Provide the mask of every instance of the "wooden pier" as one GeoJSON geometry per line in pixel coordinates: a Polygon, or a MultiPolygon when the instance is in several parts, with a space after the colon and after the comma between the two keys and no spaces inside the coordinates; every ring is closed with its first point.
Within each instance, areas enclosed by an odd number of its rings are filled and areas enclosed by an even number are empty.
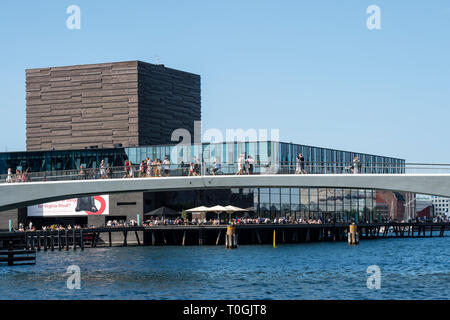
{"type": "MultiPolygon", "coordinates": [[[[136,245],[155,246],[226,245],[227,225],[161,225],[146,227],[118,227],[83,229],[37,231],[25,232],[0,232],[0,249],[8,249],[11,241],[24,250],[53,251],[83,250],[87,248],[136,245]]],[[[243,224],[235,226],[235,236],[237,245],[299,243],[347,241],[350,224],[243,224]]],[[[360,241],[371,239],[432,237],[434,236],[443,237],[446,230],[450,230],[450,223],[394,223],[366,224],[360,223],[356,225],[360,241]]]]}
{"type": "Polygon", "coordinates": [[[5,264],[5,262],[8,266],[19,265],[34,265],[36,262],[36,250],[26,249],[22,240],[23,240],[23,236],[19,234],[13,233],[8,233],[8,235],[6,238],[4,235],[0,236],[0,265],[5,264]]]}

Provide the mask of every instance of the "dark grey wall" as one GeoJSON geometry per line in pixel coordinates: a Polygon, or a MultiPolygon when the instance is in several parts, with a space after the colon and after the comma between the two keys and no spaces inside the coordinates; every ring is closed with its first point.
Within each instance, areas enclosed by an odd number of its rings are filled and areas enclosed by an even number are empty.
{"type": "Polygon", "coordinates": [[[200,76],[195,74],[185,72],[164,67],[163,65],[154,65],[138,61],[138,74],[139,84],[138,89],[139,113],[138,117],[139,125],[139,141],[141,145],[147,145],[154,144],[155,141],[160,144],[173,144],[171,137],[173,131],[180,128],[187,129],[191,134],[191,140],[194,136],[194,121],[201,121],[201,115],[200,76]]]}
{"type": "Polygon", "coordinates": [[[11,218],[12,227],[17,229],[18,225],[18,220],[19,214],[18,216],[19,209],[11,209],[13,210],[1,211],[0,214],[0,230],[8,230],[9,226],[9,221],[11,218]]]}

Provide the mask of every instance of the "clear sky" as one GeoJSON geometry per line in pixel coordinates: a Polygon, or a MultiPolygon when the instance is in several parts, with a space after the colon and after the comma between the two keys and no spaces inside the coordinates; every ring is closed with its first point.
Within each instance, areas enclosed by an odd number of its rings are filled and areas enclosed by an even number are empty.
{"type": "Polygon", "coordinates": [[[450,163],[449,133],[450,103],[450,0],[418,1],[345,0],[291,1],[240,0],[142,1],[59,0],[51,1],[3,1],[0,12],[1,64],[0,90],[1,102],[0,151],[25,150],[25,69],[30,68],[130,60],[140,60],[153,63],[158,55],[159,62],[169,67],[200,74],[202,81],[202,117],[205,129],[280,128],[280,140],[352,151],[400,157],[410,161],[450,163]],[[81,10],[81,30],[69,30],[66,26],[68,5],[78,5],[81,10]],[[381,30],[368,30],[366,8],[377,4],[381,10],[381,30]]]}

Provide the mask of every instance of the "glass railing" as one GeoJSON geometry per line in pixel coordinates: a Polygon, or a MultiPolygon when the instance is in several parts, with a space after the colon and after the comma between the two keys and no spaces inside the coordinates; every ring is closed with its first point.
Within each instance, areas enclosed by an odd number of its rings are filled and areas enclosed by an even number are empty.
{"type": "Polygon", "coordinates": [[[148,167],[139,165],[98,168],[85,168],[77,170],[69,170],[38,172],[19,172],[0,175],[0,183],[36,182],[53,181],[80,180],[133,178],[149,178],[191,176],[249,175],[292,174],[302,174],[306,175],[315,174],[444,174],[450,174],[450,164],[425,164],[413,163],[409,164],[387,163],[362,163],[358,166],[354,166],[353,163],[333,162],[306,162],[302,164],[286,164],[270,163],[258,163],[251,166],[237,163],[228,163],[217,165],[206,163],[200,163],[194,166],[177,164],[168,166],[155,164],[148,167]]]}

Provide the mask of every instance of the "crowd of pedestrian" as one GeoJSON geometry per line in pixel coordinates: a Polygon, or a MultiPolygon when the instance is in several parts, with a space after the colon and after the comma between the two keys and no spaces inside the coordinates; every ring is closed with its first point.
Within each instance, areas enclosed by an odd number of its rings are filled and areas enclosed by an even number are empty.
{"type": "Polygon", "coordinates": [[[22,182],[27,182],[31,181],[29,173],[30,169],[30,168],[25,169],[27,170],[22,171],[18,169],[16,171],[14,175],[11,168],[9,168],[7,174],[6,181],[7,183],[22,182]]]}
{"type": "MultiPolygon", "coordinates": [[[[117,178],[154,177],[168,177],[172,171],[171,163],[167,155],[163,160],[156,158],[152,160],[148,157],[140,162],[138,165],[134,164],[128,159],[125,160],[122,169],[115,168],[113,173],[113,168],[110,164],[106,164],[102,159],[98,168],[87,168],[82,163],[77,174],[78,179],[104,179],[117,178]]],[[[205,162],[201,161],[198,157],[194,157],[193,160],[187,163],[181,162],[176,169],[183,173],[180,175],[199,176],[203,174],[218,175],[222,175],[222,165],[217,158],[213,159],[212,165],[208,167],[205,162]],[[202,172],[202,166],[206,167],[202,172]]],[[[267,165],[259,164],[252,156],[241,153],[238,158],[237,163],[232,165],[237,165],[237,170],[234,175],[251,175],[255,173],[255,166],[257,163],[262,168],[266,168],[265,173],[277,173],[278,170],[271,172],[272,166],[269,161],[267,165]]],[[[9,167],[6,178],[6,182],[10,183],[17,182],[27,182],[31,181],[30,168],[22,171],[17,169],[15,173],[9,167]]],[[[301,152],[296,157],[294,174],[308,174],[305,164],[305,158],[301,152]]],[[[357,174],[362,172],[362,165],[359,157],[355,156],[352,162],[346,167],[344,171],[357,174]]],[[[43,177],[39,177],[36,181],[48,181],[45,172],[43,177]]],[[[70,172],[66,175],[75,175],[70,172]]],[[[285,165],[290,168],[290,163],[285,165]]]]}
{"type": "Polygon", "coordinates": [[[250,155],[246,158],[245,159],[245,154],[241,153],[239,158],[238,161],[238,170],[236,173],[236,175],[252,175],[254,171],[254,165],[255,161],[254,160],[250,155]]]}

